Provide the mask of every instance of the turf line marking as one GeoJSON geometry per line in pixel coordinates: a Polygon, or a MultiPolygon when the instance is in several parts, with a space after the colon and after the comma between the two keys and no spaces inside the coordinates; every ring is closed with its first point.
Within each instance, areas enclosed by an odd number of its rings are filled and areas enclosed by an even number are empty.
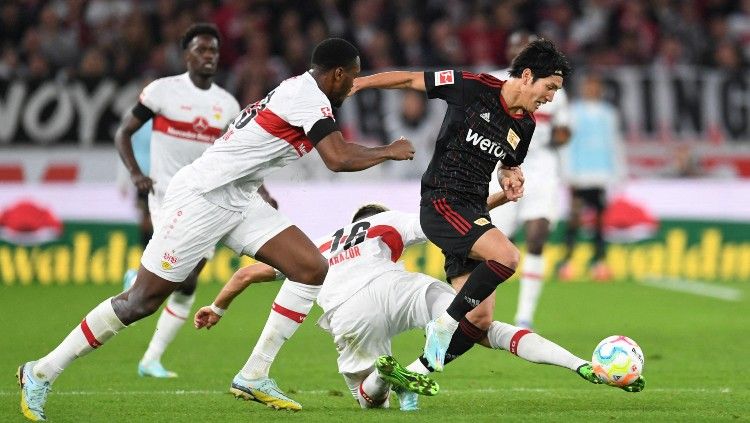
{"type": "Polygon", "coordinates": [[[703,282],[676,278],[647,278],[638,282],[643,285],[673,291],[686,293],[733,302],[737,302],[742,300],[743,294],[741,290],[734,288],[716,285],[703,282]]]}
{"type": "MultiPolygon", "coordinates": [[[[148,395],[226,395],[230,392],[222,390],[171,390],[149,391],[145,390],[139,391],[107,391],[67,391],[53,392],[52,395],[57,396],[92,396],[121,395],[125,396],[148,395]]],[[[444,389],[440,391],[443,394],[461,394],[465,393],[472,394],[501,393],[510,391],[515,392],[549,393],[558,392],[575,392],[581,390],[561,388],[535,388],[518,387],[504,389],[492,388],[470,389],[444,389]]],[[[693,393],[724,394],[731,393],[732,389],[728,387],[723,387],[719,388],[654,388],[648,389],[644,392],[675,393],[693,393]]],[[[331,395],[332,390],[294,390],[292,395],[302,394],[303,395],[331,395]]],[[[19,391],[0,391],[0,396],[14,396],[19,395],[19,391]]]]}

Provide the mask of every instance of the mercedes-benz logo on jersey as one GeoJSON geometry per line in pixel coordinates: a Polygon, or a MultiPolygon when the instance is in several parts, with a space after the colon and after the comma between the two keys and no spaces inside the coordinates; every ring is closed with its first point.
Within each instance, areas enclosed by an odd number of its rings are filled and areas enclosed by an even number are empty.
{"type": "Polygon", "coordinates": [[[197,133],[202,133],[208,129],[209,127],[209,123],[207,119],[201,116],[197,116],[192,122],[193,128],[197,133]]]}

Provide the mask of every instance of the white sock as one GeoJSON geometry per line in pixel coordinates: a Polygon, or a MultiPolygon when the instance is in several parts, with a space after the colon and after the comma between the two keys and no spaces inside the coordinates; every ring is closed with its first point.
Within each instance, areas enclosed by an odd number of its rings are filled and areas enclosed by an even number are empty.
{"type": "Polygon", "coordinates": [[[439,324],[451,330],[451,332],[455,332],[458,327],[459,322],[449,315],[446,311],[438,317],[435,321],[439,324]]]}
{"type": "Polygon", "coordinates": [[[523,323],[530,325],[533,323],[534,315],[543,286],[544,261],[543,256],[537,255],[527,254],[524,260],[521,276],[517,310],[515,320],[516,324],[523,323]]]}
{"type": "Polygon", "coordinates": [[[103,344],[125,326],[116,315],[111,304],[112,298],[108,298],[90,311],[78,326],[70,332],[66,338],[51,352],[37,362],[32,370],[35,377],[43,381],[53,382],[66,367],[75,359],[84,355],[103,344]]]}
{"type": "Polygon", "coordinates": [[[422,362],[418,359],[414,361],[414,362],[407,366],[407,370],[418,373],[423,375],[427,375],[431,373],[429,369],[426,368],[422,362]]]}
{"type": "Polygon", "coordinates": [[[190,315],[190,311],[195,299],[195,293],[188,295],[175,291],[170,296],[158,320],[155,332],[141,361],[143,364],[152,361],[160,361],[162,356],[168,345],[172,342],[180,328],[182,327],[190,315]]]}
{"type": "Polygon", "coordinates": [[[275,299],[267,321],[261,334],[248,360],[239,373],[244,379],[256,379],[268,377],[270,367],[284,343],[292,336],[301,324],[311,309],[322,286],[308,285],[287,280],[283,284],[275,299]]]}
{"type": "Polygon", "coordinates": [[[372,371],[359,386],[357,398],[362,408],[388,408],[388,403],[389,393],[391,385],[380,377],[377,371],[372,371]]]}
{"type": "Polygon", "coordinates": [[[487,335],[492,348],[506,350],[528,361],[543,364],[550,364],[574,370],[587,362],[571,353],[562,347],[548,340],[533,332],[505,323],[494,321],[491,325],[487,335]]]}

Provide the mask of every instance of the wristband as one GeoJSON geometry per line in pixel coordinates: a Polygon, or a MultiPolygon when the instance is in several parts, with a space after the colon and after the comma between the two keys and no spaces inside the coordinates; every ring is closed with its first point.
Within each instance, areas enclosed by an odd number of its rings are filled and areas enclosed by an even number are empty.
{"type": "Polygon", "coordinates": [[[223,316],[226,311],[226,309],[223,309],[219,307],[212,303],[210,306],[209,306],[212,311],[213,312],[219,316],[223,316]]]}

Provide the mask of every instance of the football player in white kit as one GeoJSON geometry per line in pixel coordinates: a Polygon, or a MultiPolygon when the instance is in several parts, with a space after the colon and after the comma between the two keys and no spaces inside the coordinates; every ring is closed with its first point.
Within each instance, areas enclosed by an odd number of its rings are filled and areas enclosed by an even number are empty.
{"type": "Polygon", "coordinates": [[[239,253],[250,255],[276,268],[303,287],[302,294],[316,296],[328,270],[328,263],[308,237],[262,198],[258,190],[267,174],[292,162],[316,148],[328,169],[339,172],[363,170],[388,160],[410,160],[415,151],[408,140],[401,138],[388,145],[371,148],[345,141],[331,110],[341,105],[360,71],[359,54],[356,48],[345,40],[333,38],[322,41],[313,51],[311,71],[284,81],[264,99],[245,108],[222,136],[195,161],[177,172],[167,188],[161,210],[161,223],[144,252],[135,282],[130,289],[97,305],[54,350],[39,360],[27,362],[19,367],[17,374],[20,387],[22,412],[29,420],[45,420],[44,406],[52,383],[73,360],[97,348],[128,325],[155,312],[164,301],[189,275],[206,254],[220,241],[239,253]]]}
{"type": "MultiPolygon", "coordinates": [[[[420,226],[418,215],[386,210],[383,206],[372,204],[361,207],[354,215],[352,223],[315,242],[329,262],[330,268],[316,301],[324,312],[317,324],[333,336],[338,354],[338,368],[351,392],[362,408],[388,408],[389,390],[393,387],[399,395],[400,408],[405,411],[417,410],[416,393],[431,395],[429,382],[418,377],[429,373],[418,361],[404,369],[391,356],[391,338],[410,329],[423,328],[431,320],[443,313],[456,295],[451,285],[424,274],[406,271],[401,263],[397,262],[405,247],[428,240],[420,226]]],[[[593,384],[600,383],[589,363],[550,341],[526,329],[495,321],[481,342],[483,346],[506,350],[529,361],[568,368],[593,384]]],[[[272,281],[280,278],[279,272],[267,265],[259,263],[238,270],[210,305],[196,311],[194,322],[197,329],[215,326],[234,298],[252,283],[272,281]]],[[[268,376],[268,367],[261,376],[252,365],[253,356],[262,354],[270,332],[267,324],[248,362],[234,379],[262,378],[275,387],[273,391],[252,389],[247,391],[233,382],[231,390],[236,396],[257,401],[278,409],[301,410],[301,405],[284,394],[268,376]]],[[[271,314],[283,315],[300,325],[306,316],[295,316],[283,305],[283,291],[294,288],[295,281],[285,280],[273,304],[271,314]]],[[[266,359],[274,360],[277,349],[266,359]]],[[[632,392],[643,387],[631,385],[632,392]]]]}
{"type": "MultiPolygon", "coordinates": [[[[168,184],[177,171],[196,160],[213,142],[239,113],[240,106],[232,95],[213,82],[219,59],[220,36],[217,28],[208,24],[195,24],[189,28],[183,37],[182,44],[187,72],[179,75],[157,79],[144,88],[132,112],[125,116],[115,136],[115,144],[133,182],[141,193],[148,193],[148,207],[154,227],[158,228],[162,214],[162,205],[168,184]],[[134,156],[132,140],[133,134],[152,118],[153,120],[150,148],[151,164],[148,176],[144,175],[134,156]]],[[[155,333],[144,355],[138,365],[138,373],[142,376],[165,378],[176,377],[176,373],[166,370],[161,363],[162,355],[188,317],[195,298],[195,290],[199,274],[206,262],[214,253],[210,250],[183,282],[170,296],[158,320],[155,333]]],[[[125,289],[132,285],[137,272],[134,268],[125,273],[125,289]]]]}
{"type": "MultiPolygon", "coordinates": [[[[542,288],[544,273],[543,248],[549,237],[551,225],[558,219],[560,179],[558,154],[557,149],[569,141],[571,133],[569,128],[570,116],[567,96],[563,88],[556,93],[551,101],[541,105],[534,113],[536,125],[523,167],[523,171],[525,178],[524,195],[521,199],[490,211],[491,221],[511,238],[522,223],[525,227],[526,253],[522,267],[519,293],[515,325],[531,329],[536,308],[542,288]]],[[[537,38],[525,31],[518,31],[510,36],[507,52],[510,61],[529,43],[537,38]]],[[[490,183],[490,193],[496,193],[502,190],[494,177],[490,183]]],[[[490,74],[503,80],[508,78],[507,71],[499,71],[490,74]]]]}

